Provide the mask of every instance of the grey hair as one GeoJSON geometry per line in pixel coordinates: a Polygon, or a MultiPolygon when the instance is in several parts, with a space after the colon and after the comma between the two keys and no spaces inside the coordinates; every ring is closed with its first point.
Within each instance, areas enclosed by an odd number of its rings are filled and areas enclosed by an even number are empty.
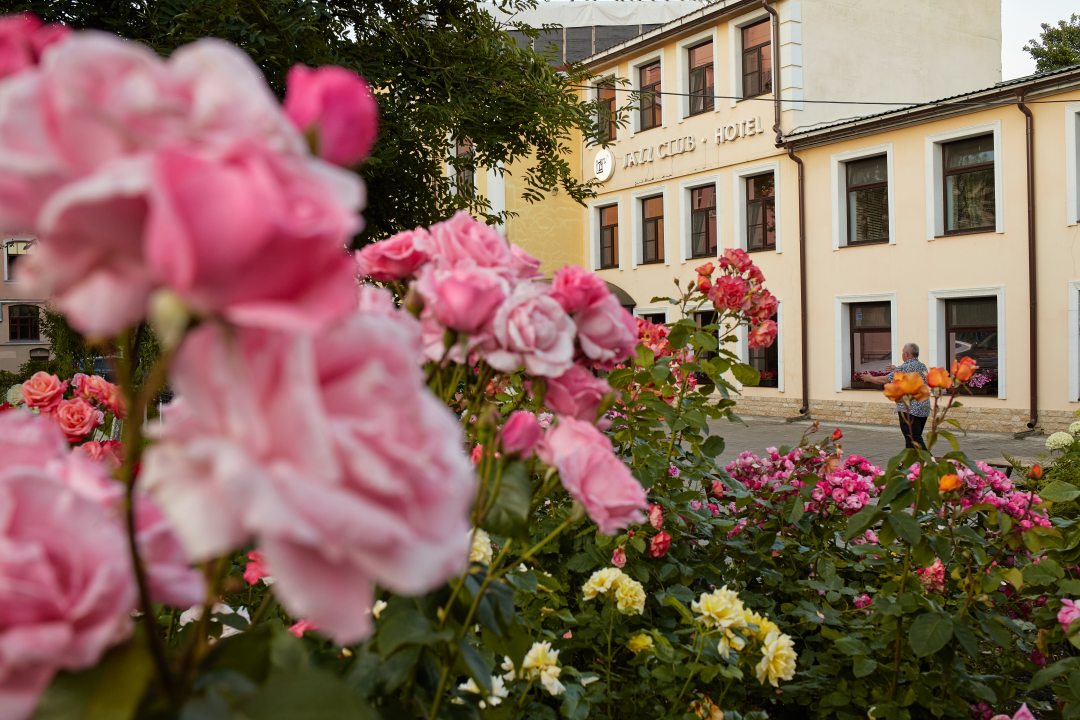
{"type": "Polygon", "coordinates": [[[915,343],[909,343],[905,344],[903,349],[910,354],[913,358],[918,358],[920,353],[920,347],[915,343]]]}

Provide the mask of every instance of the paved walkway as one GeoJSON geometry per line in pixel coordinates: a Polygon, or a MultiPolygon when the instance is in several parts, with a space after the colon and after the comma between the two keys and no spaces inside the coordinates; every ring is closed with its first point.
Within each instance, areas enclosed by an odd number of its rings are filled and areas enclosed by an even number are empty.
{"type": "MultiPolygon", "coordinates": [[[[711,422],[712,431],[726,440],[725,452],[718,458],[725,464],[736,457],[740,451],[749,449],[759,454],[768,446],[796,445],[812,423],[808,421],[788,422],[781,418],[743,416],[745,425],[724,420],[711,422]]],[[[894,455],[903,450],[903,439],[898,425],[888,427],[873,425],[823,423],[815,438],[824,439],[838,426],[844,434],[843,445],[846,452],[859,454],[882,466],[894,455]]],[[[1045,436],[1036,436],[1017,439],[1010,434],[971,432],[958,436],[961,449],[976,460],[1000,459],[1003,453],[1027,459],[1044,457],[1048,454],[1045,448],[1045,436]]],[[[934,448],[939,455],[949,451],[948,440],[940,438],[934,448]]]]}

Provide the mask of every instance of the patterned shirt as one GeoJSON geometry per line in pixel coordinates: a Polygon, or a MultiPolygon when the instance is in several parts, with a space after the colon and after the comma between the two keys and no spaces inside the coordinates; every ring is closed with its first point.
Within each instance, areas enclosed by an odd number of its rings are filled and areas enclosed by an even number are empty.
{"type": "MultiPolygon", "coordinates": [[[[914,417],[928,417],[931,410],[931,399],[921,401],[912,401],[909,407],[903,403],[896,403],[897,412],[902,413],[908,413],[914,417]]],[[[915,357],[894,368],[896,369],[887,376],[889,382],[893,381],[894,374],[898,372],[905,373],[918,373],[923,380],[926,381],[928,368],[915,357]]]]}

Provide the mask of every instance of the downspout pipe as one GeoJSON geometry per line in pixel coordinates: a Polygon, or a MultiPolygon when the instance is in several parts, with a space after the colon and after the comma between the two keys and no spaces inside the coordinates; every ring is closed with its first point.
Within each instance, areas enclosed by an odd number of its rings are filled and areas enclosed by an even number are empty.
{"type": "Polygon", "coordinates": [[[775,145],[780,148],[783,144],[783,135],[781,127],[780,70],[779,32],[780,28],[779,14],[772,5],[770,0],[763,0],[763,8],[771,15],[772,38],[772,69],[774,78],[773,89],[774,121],[773,130],[775,134],[775,145]]]}
{"type": "Polygon", "coordinates": [[[1024,96],[1021,92],[1017,97],[1017,108],[1025,115],[1026,135],[1026,165],[1027,227],[1029,314],[1030,417],[1026,427],[1030,430],[1035,430],[1038,425],[1038,331],[1037,298],[1036,233],[1035,194],[1035,134],[1033,114],[1024,102],[1024,96]]]}

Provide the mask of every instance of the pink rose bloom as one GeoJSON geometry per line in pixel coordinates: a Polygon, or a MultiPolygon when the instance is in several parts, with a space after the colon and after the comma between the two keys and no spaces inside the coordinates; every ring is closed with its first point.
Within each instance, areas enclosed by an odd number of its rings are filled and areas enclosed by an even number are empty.
{"type": "Polygon", "coordinates": [[[613,551],[611,562],[613,566],[620,568],[624,567],[627,561],[625,551],[622,546],[618,546],[613,551]]]}
{"type": "Polygon", "coordinates": [[[503,272],[509,281],[517,279],[517,266],[518,262],[505,239],[492,227],[477,220],[462,209],[446,220],[433,225],[428,229],[432,240],[432,259],[439,267],[471,267],[490,268],[503,272]]]}
{"type": "Polygon", "coordinates": [[[498,308],[506,299],[509,293],[508,282],[496,272],[483,268],[463,267],[448,269],[441,269],[429,265],[423,269],[415,287],[440,324],[449,329],[470,334],[476,333],[490,324],[498,308]]]}
{"type": "Polygon", "coordinates": [[[753,327],[748,336],[748,346],[753,349],[760,348],[765,348],[771,346],[775,340],[777,335],[777,326],[775,322],[771,320],[766,320],[753,327]]]}
{"type": "Polygon", "coordinates": [[[600,368],[610,369],[632,355],[638,343],[638,328],[634,317],[621,306],[616,298],[609,293],[607,297],[578,313],[574,319],[576,325],[578,342],[584,355],[600,368]]]}
{"type": "Polygon", "coordinates": [[[589,516],[599,527],[602,533],[610,535],[620,529],[644,519],[643,511],[647,505],[645,491],[623,463],[614,454],[610,441],[590,423],[567,417],[560,417],[558,423],[548,431],[539,453],[542,460],[558,469],[563,486],[572,497],[582,503],[589,516]]]}
{"type": "Polygon", "coordinates": [[[69,446],[63,434],[54,422],[25,410],[13,409],[0,414],[0,455],[3,459],[3,467],[27,466],[36,468],[51,460],[62,460],[68,454],[69,446]]]}
{"type": "Polygon", "coordinates": [[[62,400],[56,407],[52,415],[58,425],[64,433],[68,441],[73,443],[81,441],[103,422],[102,413],[85,400],[81,398],[62,400]]]}
{"type": "Polygon", "coordinates": [[[649,505],[647,513],[649,523],[653,528],[658,530],[662,529],[664,522],[663,508],[659,504],[653,503],[649,505]]]}
{"type": "Polygon", "coordinates": [[[991,720],[1036,720],[1035,717],[1025,703],[1024,703],[1012,717],[1006,714],[999,714],[992,716],[991,720]]]}
{"type": "Polygon", "coordinates": [[[740,248],[729,248],[724,250],[719,261],[719,265],[721,269],[732,268],[740,273],[745,272],[754,266],[752,260],[747,252],[740,248]]]}
{"type": "Polygon", "coordinates": [[[541,261],[530,254],[519,246],[511,244],[510,249],[512,260],[511,267],[516,278],[525,280],[540,279],[542,275],[539,270],[541,261]]]}
{"type": "Polygon", "coordinates": [[[208,559],[253,541],[275,573],[274,593],[291,615],[310,619],[337,643],[353,643],[370,633],[374,584],[405,595],[426,592],[466,568],[475,482],[457,418],[425,388],[410,327],[392,317],[360,313],[317,337],[248,329],[228,333],[208,323],[188,335],[177,356],[171,383],[184,403],[171,414],[144,459],[142,481],[174,523],[182,542],[196,560],[208,559]]]}
{"type": "Polygon", "coordinates": [[[523,365],[529,374],[546,377],[558,377],[572,368],[574,348],[574,323],[558,303],[536,284],[522,283],[517,286],[512,294],[496,311],[491,328],[498,347],[486,353],[485,360],[495,369],[504,372],[513,372],[523,365]]]}
{"type": "Polygon", "coordinates": [[[564,267],[555,273],[552,283],[551,296],[558,301],[567,312],[573,314],[601,302],[611,294],[604,281],[595,274],[577,266],[568,265],[564,267]]]}
{"type": "Polygon", "coordinates": [[[97,375],[88,376],[78,372],[71,380],[71,386],[76,390],[75,395],[104,406],[117,417],[123,418],[125,413],[124,403],[120,388],[114,384],[97,375]]]}
{"type": "Polygon", "coordinates": [[[596,377],[586,369],[578,365],[574,365],[562,375],[548,380],[544,397],[544,404],[555,413],[595,423],[600,406],[607,395],[613,391],[605,379],[596,377]]]}
{"type": "Polygon", "coordinates": [[[1069,629],[1074,621],[1080,618],[1080,607],[1074,604],[1074,600],[1064,598],[1061,602],[1061,608],[1057,615],[1057,619],[1061,626],[1063,631],[1067,636],[1069,633],[1069,629]]]}
{"type": "Polygon", "coordinates": [[[384,240],[368,244],[355,253],[358,275],[382,282],[401,280],[413,277],[418,270],[430,260],[432,242],[426,228],[418,228],[414,230],[400,232],[384,240]]]}
{"type": "Polygon", "coordinates": [[[667,553],[671,543],[671,535],[665,531],[661,531],[650,540],[648,552],[649,557],[654,558],[663,558],[667,553]]]}
{"type": "Polygon", "coordinates": [[[741,308],[749,288],[745,280],[738,276],[724,275],[717,278],[709,292],[709,296],[718,310],[723,311],[737,310],[741,308]]]}
{"type": "Polygon", "coordinates": [[[25,404],[30,408],[36,408],[46,413],[54,410],[63,398],[63,395],[67,388],[68,383],[51,374],[44,371],[38,371],[22,384],[22,394],[25,404]]]}
{"type": "MultiPolygon", "coordinates": [[[[150,595],[153,601],[179,608],[185,608],[198,604],[205,599],[206,591],[203,574],[193,567],[190,558],[163,512],[150,498],[140,494],[136,499],[136,540],[146,569],[150,595]]],[[[115,510],[121,511],[118,503],[115,510]]]]}
{"type": "Polygon", "coordinates": [[[338,66],[326,66],[314,69],[299,64],[293,66],[287,74],[284,111],[296,127],[313,137],[318,155],[329,162],[343,166],[353,166],[367,158],[376,140],[378,123],[378,105],[367,83],[354,72],[338,66]]]}
{"type": "Polygon", "coordinates": [[[120,467],[123,461],[123,444],[119,441],[108,440],[104,441],[87,441],[71,449],[73,453],[83,455],[93,461],[103,463],[111,471],[120,467]]]}
{"type": "Polygon", "coordinates": [[[499,442],[504,452],[525,457],[530,456],[543,437],[543,431],[535,414],[528,411],[520,410],[511,413],[506,422],[499,432],[499,442]]]}
{"type": "Polygon", "coordinates": [[[251,551],[247,553],[248,560],[243,573],[243,579],[250,585],[254,585],[264,578],[269,577],[270,574],[265,565],[265,560],[261,552],[255,551],[251,551]]]}
{"type": "Polygon", "coordinates": [[[300,620],[288,628],[288,632],[301,639],[305,633],[319,629],[315,623],[309,620],[300,620]]]}
{"type": "Polygon", "coordinates": [[[59,670],[80,670],[96,664],[108,648],[124,640],[131,631],[130,614],[136,604],[136,591],[125,535],[107,509],[65,486],[43,468],[4,466],[0,471],[0,630],[0,703],[6,719],[19,720],[31,717],[39,697],[59,670]]]}
{"type": "Polygon", "coordinates": [[[761,292],[754,295],[754,301],[749,313],[753,318],[762,321],[770,320],[777,310],[778,306],[778,300],[767,290],[762,289],[761,292]]]}
{"type": "Polygon", "coordinates": [[[861,609],[868,607],[872,604],[872,599],[869,595],[864,593],[858,596],[853,600],[853,604],[856,608],[861,609]]]}
{"type": "Polygon", "coordinates": [[[38,64],[44,49],[66,36],[71,31],[66,26],[55,24],[46,25],[35,15],[28,13],[0,17],[0,80],[38,64]]]}

